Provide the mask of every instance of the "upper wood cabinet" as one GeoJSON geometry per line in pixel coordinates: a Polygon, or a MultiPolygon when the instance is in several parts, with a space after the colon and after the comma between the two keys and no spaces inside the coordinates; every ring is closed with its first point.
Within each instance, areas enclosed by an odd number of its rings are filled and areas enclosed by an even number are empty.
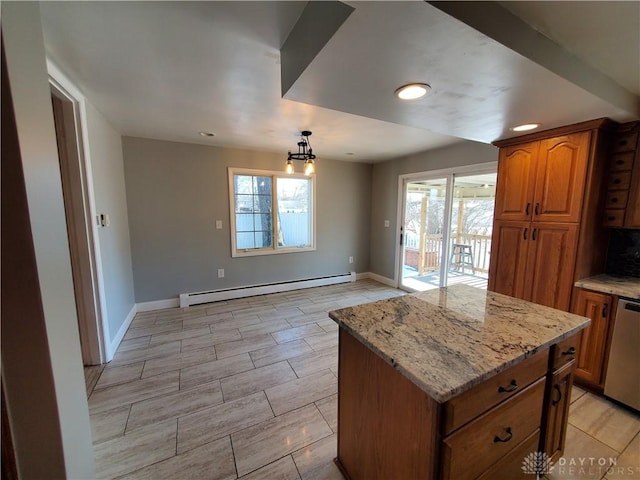
{"type": "Polygon", "coordinates": [[[499,220],[519,220],[573,222],[578,222],[580,218],[590,146],[591,133],[587,131],[504,148],[500,150],[496,199],[495,218],[499,220]]]}
{"type": "Polygon", "coordinates": [[[636,153],[636,155],[631,180],[629,195],[626,208],[626,212],[624,220],[624,228],[640,228],[640,148],[636,153]]]}

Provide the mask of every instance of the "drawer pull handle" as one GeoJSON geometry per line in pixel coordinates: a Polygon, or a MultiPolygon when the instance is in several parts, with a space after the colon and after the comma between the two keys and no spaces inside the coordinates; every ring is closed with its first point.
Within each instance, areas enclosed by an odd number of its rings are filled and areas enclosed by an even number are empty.
{"type": "Polygon", "coordinates": [[[562,396],[562,391],[559,385],[557,384],[554,385],[554,390],[557,391],[558,395],[558,397],[557,399],[552,401],[552,406],[556,406],[562,399],[563,395],[562,396]]]}
{"type": "Polygon", "coordinates": [[[505,432],[508,434],[502,438],[500,436],[496,435],[494,438],[494,443],[505,443],[512,439],[513,435],[512,432],[511,427],[505,428],[505,432]]]}
{"type": "Polygon", "coordinates": [[[612,197],[610,201],[613,203],[617,203],[618,202],[618,198],[616,197],[612,197]]]}
{"type": "Polygon", "coordinates": [[[576,352],[576,348],[573,346],[572,346],[567,350],[562,352],[562,355],[574,355],[576,352]]]}
{"type": "Polygon", "coordinates": [[[621,179],[619,178],[615,178],[613,181],[614,185],[615,183],[616,185],[621,183],[621,179]]]}
{"type": "Polygon", "coordinates": [[[501,386],[497,389],[499,393],[503,393],[508,392],[506,393],[512,392],[519,388],[519,387],[516,380],[514,378],[510,383],[508,387],[504,388],[506,387],[501,386]]]}
{"type": "Polygon", "coordinates": [[[628,141],[625,139],[623,140],[618,141],[618,145],[620,146],[624,146],[627,145],[628,141]]]}
{"type": "Polygon", "coordinates": [[[611,215],[610,215],[607,217],[609,221],[612,221],[616,219],[616,217],[611,215]]]}
{"type": "Polygon", "coordinates": [[[621,165],[625,163],[626,162],[622,159],[618,159],[616,162],[617,165],[621,165]]]}

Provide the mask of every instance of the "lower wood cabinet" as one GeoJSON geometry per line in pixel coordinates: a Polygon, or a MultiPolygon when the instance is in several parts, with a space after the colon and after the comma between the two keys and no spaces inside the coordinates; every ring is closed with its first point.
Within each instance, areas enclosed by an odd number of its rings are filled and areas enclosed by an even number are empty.
{"type": "Polygon", "coordinates": [[[543,450],[554,463],[561,456],[564,449],[570,402],[575,360],[573,360],[559,369],[551,373],[547,386],[545,410],[545,416],[546,420],[543,426],[543,450]]]}
{"type": "Polygon", "coordinates": [[[604,377],[608,350],[607,346],[612,316],[613,300],[612,295],[594,292],[579,288],[575,288],[570,312],[591,318],[591,325],[581,332],[580,337],[579,353],[575,372],[576,380],[580,383],[597,390],[602,390],[604,386],[604,377]]]}

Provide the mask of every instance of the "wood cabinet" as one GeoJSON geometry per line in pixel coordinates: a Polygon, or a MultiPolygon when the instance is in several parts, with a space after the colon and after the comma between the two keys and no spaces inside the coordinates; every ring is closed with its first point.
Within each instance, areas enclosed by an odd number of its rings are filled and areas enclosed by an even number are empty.
{"type": "Polygon", "coordinates": [[[591,319],[591,325],[580,333],[580,342],[575,375],[579,382],[600,391],[604,388],[604,376],[608,352],[607,347],[612,315],[613,296],[576,288],[570,312],[585,316],[591,319]]]}
{"type": "Polygon", "coordinates": [[[607,137],[610,121],[598,120],[494,143],[500,147],[493,234],[488,283],[490,290],[566,311],[570,308],[573,283],[578,279],[602,272],[604,268],[607,237],[600,223],[604,204],[607,137]]]}
{"type": "Polygon", "coordinates": [[[493,233],[493,252],[499,252],[491,261],[489,275],[489,290],[527,300],[532,302],[565,310],[569,309],[573,278],[573,264],[576,252],[578,229],[576,224],[541,222],[527,222],[495,221],[493,233]]]}
{"type": "Polygon", "coordinates": [[[631,122],[618,126],[613,136],[608,155],[608,170],[607,191],[605,202],[605,212],[603,220],[603,226],[610,227],[640,228],[640,122],[631,122]]]}
{"type": "Polygon", "coordinates": [[[546,419],[543,436],[544,445],[543,450],[554,463],[562,454],[564,450],[570,403],[573,380],[573,373],[575,364],[575,360],[566,364],[561,368],[550,373],[545,407],[546,413],[546,419]]]}
{"type": "Polygon", "coordinates": [[[578,222],[580,218],[590,146],[591,132],[586,131],[504,148],[500,150],[498,173],[498,189],[496,193],[495,219],[500,220],[523,220],[565,222],[578,222]]]}

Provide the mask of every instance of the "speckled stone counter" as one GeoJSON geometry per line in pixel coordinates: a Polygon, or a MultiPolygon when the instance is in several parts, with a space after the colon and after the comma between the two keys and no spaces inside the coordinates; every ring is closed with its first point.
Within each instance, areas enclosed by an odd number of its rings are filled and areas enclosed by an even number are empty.
{"type": "Polygon", "coordinates": [[[574,334],[588,326],[590,319],[499,294],[463,285],[453,286],[333,311],[328,314],[338,324],[435,400],[441,404],[537,352],[574,334]]]}
{"type": "Polygon", "coordinates": [[[640,278],[632,277],[618,276],[603,274],[583,279],[575,283],[575,286],[586,289],[603,293],[607,293],[629,298],[640,300],[640,278]]]}

